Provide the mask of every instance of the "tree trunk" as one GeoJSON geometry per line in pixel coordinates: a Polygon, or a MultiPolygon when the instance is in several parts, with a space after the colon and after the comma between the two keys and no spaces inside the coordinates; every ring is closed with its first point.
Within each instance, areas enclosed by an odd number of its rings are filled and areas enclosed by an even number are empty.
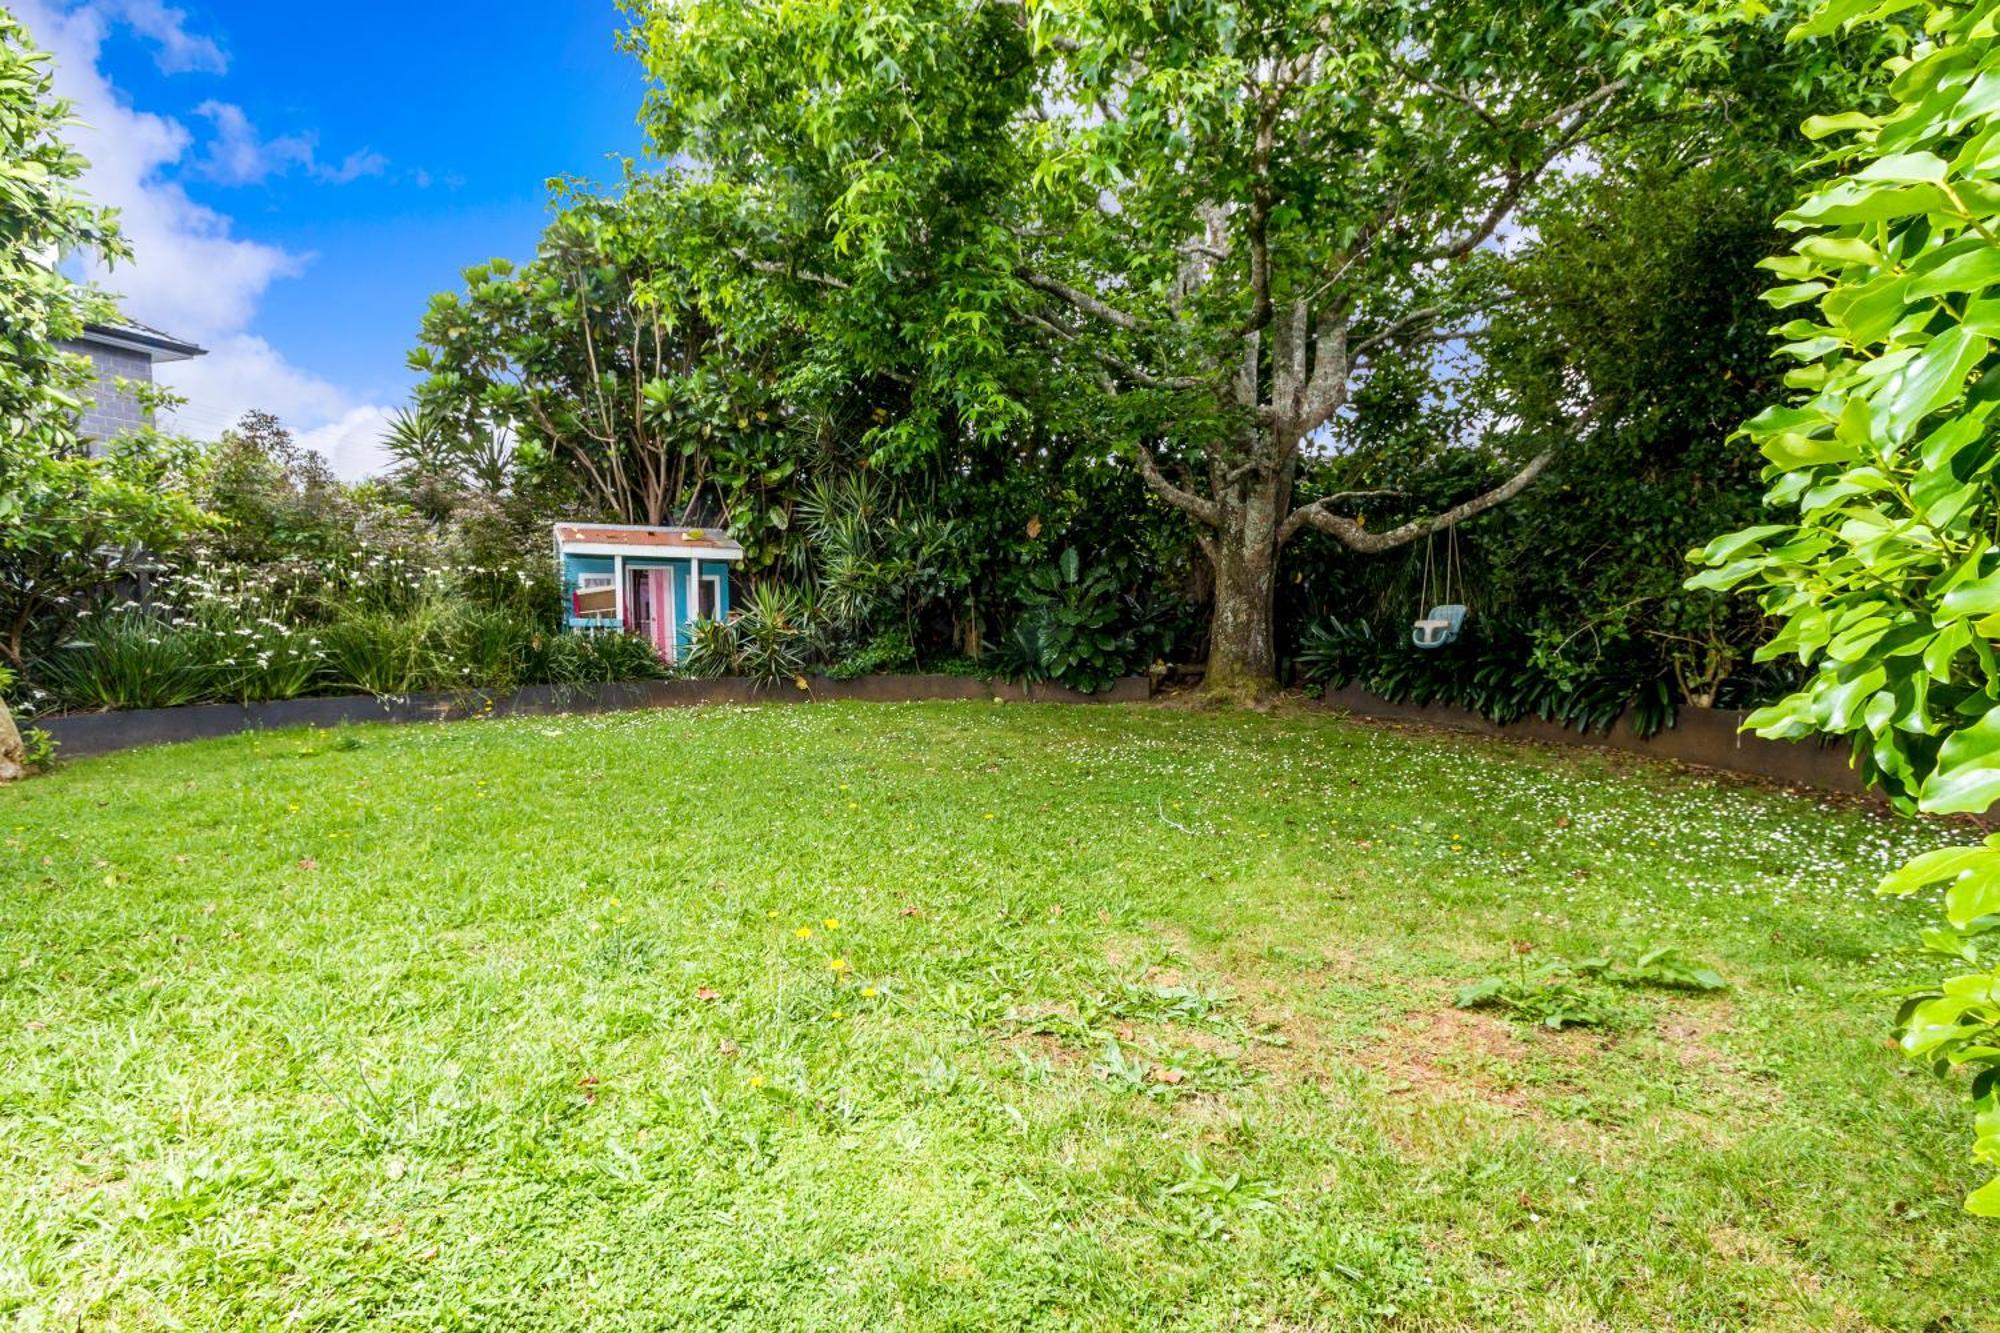
{"type": "Polygon", "coordinates": [[[25,776],[26,753],[24,745],[4,699],[0,699],[0,783],[15,781],[25,776]]]}
{"type": "MultiPolygon", "coordinates": [[[[1278,688],[1275,631],[1275,593],[1281,501],[1277,481],[1258,475],[1220,506],[1221,526],[1204,545],[1214,571],[1214,596],[1209,655],[1204,676],[1203,691],[1217,700],[1256,704],[1268,699],[1278,688]]],[[[1289,475],[1282,476],[1288,499],[1289,475]]]]}

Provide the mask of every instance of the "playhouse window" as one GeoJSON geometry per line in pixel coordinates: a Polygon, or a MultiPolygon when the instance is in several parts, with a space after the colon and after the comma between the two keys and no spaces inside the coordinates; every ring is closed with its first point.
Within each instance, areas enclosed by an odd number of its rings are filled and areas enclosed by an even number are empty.
{"type": "Polygon", "coordinates": [[[578,576],[577,586],[579,590],[599,589],[613,587],[613,575],[606,573],[583,573],[578,576]]]}
{"type": "Polygon", "coordinates": [[[718,576],[708,575],[700,578],[698,588],[697,620],[714,620],[718,618],[721,599],[721,581],[718,576]]]}

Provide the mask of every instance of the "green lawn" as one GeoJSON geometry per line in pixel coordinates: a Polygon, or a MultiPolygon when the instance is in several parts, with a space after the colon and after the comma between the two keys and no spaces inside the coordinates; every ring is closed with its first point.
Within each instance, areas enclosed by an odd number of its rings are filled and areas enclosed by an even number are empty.
{"type": "Polygon", "coordinates": [[[1884,1048],[1885,987],[1921,967],[1900,952],[1930,907],[1874,900],[1875,878],[1910,851],[1964,835],[1623,760],[1360,727],[1325,715],[942,703],[708,710],[248,737],[82,762],[0,794],[0,1308],[22,1328],[1330,1328],[1988,1328],[2000,1310],[2000,1229],[1961,1214],[1971,1123],[1955,1094],[1884,1048]],[[1722,995],[1603,988],[1609,1028],[1554,1033],[1451,1007],[1458,985],[1516,962],[1673,942],[1729,978],[1722,995]]]}

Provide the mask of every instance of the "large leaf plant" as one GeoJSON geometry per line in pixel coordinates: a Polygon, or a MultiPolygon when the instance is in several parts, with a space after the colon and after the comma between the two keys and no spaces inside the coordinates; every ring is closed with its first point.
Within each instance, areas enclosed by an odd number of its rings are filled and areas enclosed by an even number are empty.
{"type": "MultiPolygon", "coordinates": [[[[1717,539],[1694,557],[1706,567],[1695,587],[1752,587],[1781,627],[1763,656],[1793,655],[1814,671],[1802,689],[1751,715],[1746,725],[1765,737],[1849,736],[1865,773],[1904,812],[1983,814],[2000,800],[2000,442],[1994,423],[2000,380],[2000,0],[1826,0],[1791,35],[1801,41],[1847,34],[1879,41],[1886,84],[1870,104],[1806,122],[1805,133],[1825,143],[1824,178],[1780,223],[1799,237],[1788,253],[1765,263],[1783,281],[1766,298],[1787,315],[1790,400],[1759,413],[1744,429],[1767,459],[1768,501],[1787,518],[1717,539]]],[[[1908,995],[1898,1021],[1903,1050],[1940,1071],[1968,1073],[1977,1119],[1974,1159],[2000,1168],[2000,838],[1921,857],[1884,881],[1884,892],[1909,894],[1943,883],[1945,926],[1925,932],[1925,946],[1951,959],[1951,974],[1908,995]]],[[[1968,1210],[2000,1218],[2000,1178],[1971,1193],[1968,1210]]]]}

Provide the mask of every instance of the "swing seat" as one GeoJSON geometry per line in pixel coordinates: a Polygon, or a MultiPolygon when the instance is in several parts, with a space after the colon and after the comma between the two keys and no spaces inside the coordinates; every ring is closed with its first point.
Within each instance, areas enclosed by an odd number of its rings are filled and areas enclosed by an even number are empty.
{"type": "Polygon", "coordinates": [[[1459,638],[1467,612],[1467,607],[1458,603],[1433,607],[1426,618],[1414,622],[1411,638],[1413,645],[1421,649],[1435,649],[1451,644],[1459,638]]]}

